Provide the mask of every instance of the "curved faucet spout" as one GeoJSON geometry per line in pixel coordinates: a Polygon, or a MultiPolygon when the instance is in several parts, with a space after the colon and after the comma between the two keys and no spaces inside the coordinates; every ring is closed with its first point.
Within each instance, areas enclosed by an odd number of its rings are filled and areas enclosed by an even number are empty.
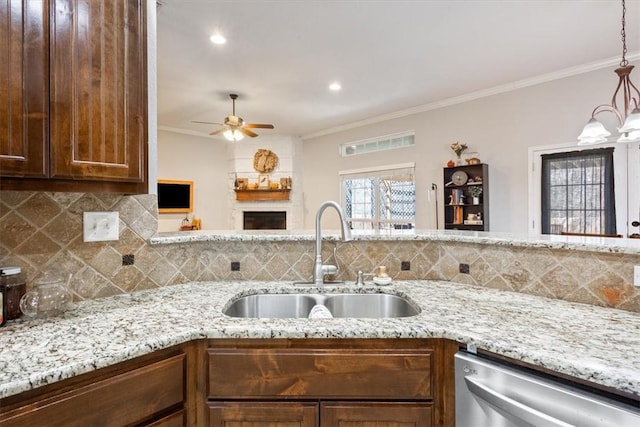
{"type": "Polygon", "coordinates": [[[341,224],[342,241],[348,241],[352,240],[351,231],[346,221],[342,210],[339,204],[333,201],[325,201],[319,208],[316,215],[316,232],[315,236],[316,242],[316,249],[313,279],[314,284],[324,284],[324,271],[321,252],[322,241],[321,226],[321,220],[323,212],[329,207],[333,207],[337,211],[341,224]]]}

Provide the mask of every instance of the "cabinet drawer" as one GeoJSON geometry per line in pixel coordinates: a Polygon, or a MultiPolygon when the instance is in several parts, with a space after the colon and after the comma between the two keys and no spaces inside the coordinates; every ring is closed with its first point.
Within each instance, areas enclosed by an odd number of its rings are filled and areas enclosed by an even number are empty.
{"type": "Polygon", "coordinates": [[[100,425],[105,426],[120,426],[136,423],[184,401],[185,354],[181,354],[176,356],[135,369],[52,397],[27,406],[16,409],[0,420],[2,427],[51,425],[78,426],[100,425]]]}
{"type": "Polygon", "coordinates": [[[208,404],[209,412],[209,427],[237,426],[250,427],[318,427],[318,405],[314,403],[288,402],[267,403],[261,402],[217,402],[208,404]]]}
{"type": "Polygon", "coordinates": [[[208,362],[208,398],[261,398],[291,396],[339,398],[432,399],[432,388],[433,355],[431,351],[412,349],[375,350],[359,349],[209,349],[208,362]]]}
{"type": "Polygon", "coordinates": [[[320,412],[323,426],[334,426],[367,427],[374,426],[397,427],[409,426],[422,427],[433,427],[433,409],[431,404],[423,403],[406,403],[402,402],[392,403],[377,402],[373,403],[363,402],[322,402],[320,412]]]}

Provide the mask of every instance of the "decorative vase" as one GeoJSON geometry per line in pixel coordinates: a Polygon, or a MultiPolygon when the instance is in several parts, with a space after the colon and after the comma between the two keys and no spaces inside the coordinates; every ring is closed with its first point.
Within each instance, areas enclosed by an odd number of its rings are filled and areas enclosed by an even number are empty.
{"type": "Polygon", "coordinates": [[[472,198],[473,202],[473,205],[479,205],[480,203],[480,198],[478,197],[474,197],[472,198]]]}
{"type": "Polygon", "coordinates": [[[464,163],[460,155],[458,155],[456,159],[455,164],[457,166],[463,166],[464,164],[464,163]]]}

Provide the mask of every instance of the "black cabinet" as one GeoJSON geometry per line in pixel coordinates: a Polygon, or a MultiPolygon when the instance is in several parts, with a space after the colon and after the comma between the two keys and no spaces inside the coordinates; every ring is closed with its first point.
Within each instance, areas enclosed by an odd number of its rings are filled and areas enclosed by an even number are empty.
{"type": "Polygon", "coordinates": [[[458,166],[444,169],[443,173],[444,181],[444,215],[445,229],[451,229],[481,231],[489,231],[489,184],[488,165],[484,164],[475,164],[477,165],[458,166]]]}

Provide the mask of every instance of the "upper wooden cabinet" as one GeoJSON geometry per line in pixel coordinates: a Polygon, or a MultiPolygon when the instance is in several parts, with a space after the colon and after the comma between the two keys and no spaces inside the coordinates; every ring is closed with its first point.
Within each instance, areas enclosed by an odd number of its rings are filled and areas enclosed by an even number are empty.
{"type": "Polygon", "coordinates": [[[7,0],[0,3],[0,48],[3,56],[9,58],[9,67],[2,67],[0,74],[0,149],[1,189],[14,189],[56,191],[111,191],[127,193],[145,193],[147,189],[147,118],[146,7],[145,0],[116,0],[107,2],[95,0],[7,0]]]}

